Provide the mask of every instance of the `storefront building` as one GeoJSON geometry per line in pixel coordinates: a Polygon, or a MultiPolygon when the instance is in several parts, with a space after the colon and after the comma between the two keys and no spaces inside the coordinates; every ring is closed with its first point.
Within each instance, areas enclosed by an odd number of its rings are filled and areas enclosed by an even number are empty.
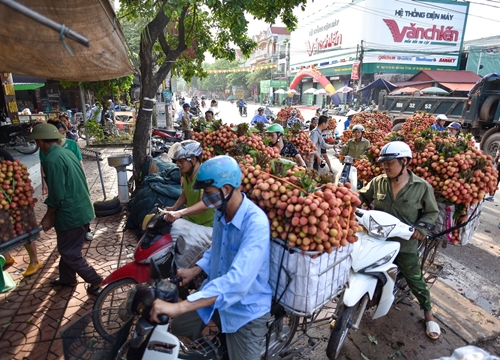
{"type": "Polygon", "coordinates": [[[315,78],[325,89],[329,82],[332,86],[327,89],[331,92],[343,86],[360,87],[373,80],[375,74],[414,74],[421,70],[458,70],[469,4],[452,0],[433,0],[416,2],[393,0],[356,0],[342,7],[326,6],[321,2],[313,2],[308,9],[310,15],[299,21],[297,30],[291,33],[291,47],[290,72],[293,78],[291,87],[302,93],[310,87],[316,87],[314,82],[303,82],[302,71],[314,69],[321,73],[315,78]]]}

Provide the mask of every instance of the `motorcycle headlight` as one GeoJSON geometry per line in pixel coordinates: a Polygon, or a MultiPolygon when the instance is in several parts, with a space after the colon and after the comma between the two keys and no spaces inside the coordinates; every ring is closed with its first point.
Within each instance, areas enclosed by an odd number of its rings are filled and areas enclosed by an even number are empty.
{"type": "Polygon", "coordinates": [[[389,225],[381,225],[378,223],[370,216],[369,221],[369,231],[373,236],[378,237],[387,238],[391,232],[396,226],[395,224],[389,225]]]}

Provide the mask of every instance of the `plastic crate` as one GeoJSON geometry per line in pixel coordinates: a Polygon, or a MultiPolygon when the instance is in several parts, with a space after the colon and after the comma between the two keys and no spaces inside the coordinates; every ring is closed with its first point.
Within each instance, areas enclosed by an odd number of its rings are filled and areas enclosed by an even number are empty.
{"type": "MultiPolygon", "coordinates": [[[[102,337],[96,329],[93,322],[93,316],[103,312],[103,310],[96,310],[86,314],[82,317],[68,325],[66,328],[61,331],[61,335],[63,342],[64,360],[80,359],[87,360],[103,360],[114,359],[118,351],[127,339],[134,318],[130,317],[116,332],[102,337]]],[[[120,316],[121,308],[107,308],[106,313],[110,318],[114,316],[120,316]]]]}
{"type": "Polygon", "coordinates": [[[348,280],[351,264],[352,244],[338,249],[329,254],[312,251],[305,252],[299,249],[290,247],[280,239],[272,239],[271,246],[271,260],[270,283],[275,299],[290,312],[300,316],[310,316],[335,297],[342,292],[348,280]]]}

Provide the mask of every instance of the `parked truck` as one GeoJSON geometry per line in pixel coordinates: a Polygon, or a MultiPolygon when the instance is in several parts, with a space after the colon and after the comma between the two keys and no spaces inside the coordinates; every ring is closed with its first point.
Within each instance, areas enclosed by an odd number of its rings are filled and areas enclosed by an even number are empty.
{"type": "Polygon", "coordinates": [[[402,96],[387,95],[385,91],[381,92],[379,100],[379,110],[388,112],[393,117],[393,130],[399,130],[406,118],[417,112],[431,113],[435,115],[444,114],[449,118],[448,122],[457,121],[461,123],[463,128],[462,133],[472,133],[476,141],[480,143],[480,148],[488,155],[494,156],[500,143],[500,74],[488,74],[476,83],[469,93],[469,97],[426,96],[410,95],[402,96]]]}

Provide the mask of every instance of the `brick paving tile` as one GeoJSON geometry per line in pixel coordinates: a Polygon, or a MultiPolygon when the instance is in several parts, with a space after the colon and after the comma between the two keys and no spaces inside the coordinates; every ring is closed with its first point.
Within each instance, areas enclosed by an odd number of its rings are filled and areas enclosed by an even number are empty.
{"type": "MultiPolygon", "coordinates": [[[[0,360],[25,359],[33,360],[44,359],[63,359],[63,348],[60,333],[62,328],[92,310],[95,297],[87,294],[83,279],[78,277],[79,285],[75,288],[51,287],[50,280],[59,277],[58,265],[59,257],[55,231],[51,230],[46,233],[42,231],[36,241],[38,256],[43,265],[40,271],[28,278],[23,278],[22,273],[28,265],[29,257],[24,247],[11,251],[17,262],[6,270],[19,285],[14,289],[0,296],[0,360]]],[[[126,220],[126,211],[106,218],[95,218],[91,223],[91,229],[94,233],[94,241],[84,243],[83,253],[89,263],[104,277],[120,266],[133,260],[133,255],[138,239],[132,231],[123,231],[126,220]]],[[[103,199],[102,189],[96,162],[84,159],[84,166],[92,201],[103,199]]],[[[106,159],[101,163],[107,200],[117,195],[116,170],[108,165],[106,159]]],[[[46,206],[42,203],[46,198],[40,198],[34,209],[37,218],[40,222],[46,211],[46,206]]],[[[123,149],[116,148],[94,149],[103,153],[105,157],[115,153],[123,153],[123,149]]]]}

